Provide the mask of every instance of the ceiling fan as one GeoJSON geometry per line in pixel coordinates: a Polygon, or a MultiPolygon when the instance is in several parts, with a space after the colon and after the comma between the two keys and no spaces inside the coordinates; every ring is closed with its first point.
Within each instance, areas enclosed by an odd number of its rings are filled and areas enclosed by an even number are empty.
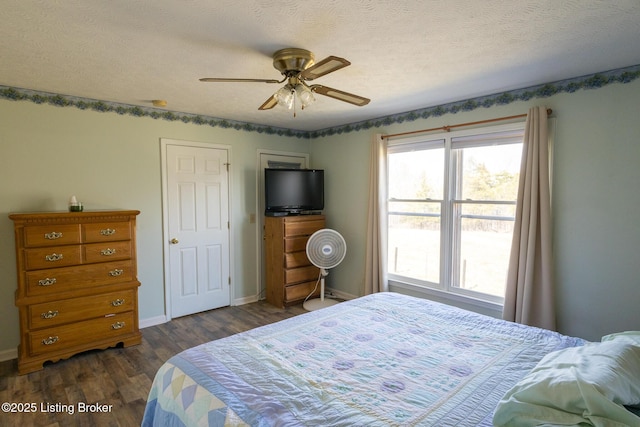
{"type": "Polygon", "coordinates": [[[330,56],[316,63],[313,53],[305,49],[293,48],[285,48],[273,53],[273,66],[285,77],[281,80],[268,79],[220,78],[201,78],[200,81],[207,82],[247,82],[280,83],[287,81],[286,85],[277,91],[260,106],[259,110],[273,109],[278,103],[290,109],[295,108],[296,98],[303,109],[315,101],[314,93],[326,96],[358,106],[363,106],[369,103],[370,99],[336,89],[317,84],[309,85],[307,82],[350,65],[349,61],[340,57],[330,56]]]}

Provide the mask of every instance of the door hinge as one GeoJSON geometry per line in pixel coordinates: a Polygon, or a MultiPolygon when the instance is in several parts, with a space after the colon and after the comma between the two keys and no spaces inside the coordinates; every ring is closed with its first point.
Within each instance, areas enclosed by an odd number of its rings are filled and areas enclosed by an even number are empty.
{"type": "Polygon", "coordinates": [[[227,172],[229,172],[229,169],[230,163],[224,163],[224,164],[226,167],[227,172]]]}
{"type": "Polygon", "coordinates": [[[229,275],[228,280],[228,284],[231,285],[231,278],[229,275]]]}

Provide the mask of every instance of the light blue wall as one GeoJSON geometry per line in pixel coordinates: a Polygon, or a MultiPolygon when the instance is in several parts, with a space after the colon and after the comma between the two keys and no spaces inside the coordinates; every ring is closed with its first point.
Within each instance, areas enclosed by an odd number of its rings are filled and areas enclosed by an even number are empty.
{"type": "Polygon", "coordinates": [[[18,312],[14,305],[16,282],[13,224],[7,217],[10,212],[66,210],[69,197],[74,194],[89,209],[136,209],[142,211],[137,220],[138,270],[141,285],[139,292],[139,313],[142,321],[164,315],[164,304],[160,138],[167,138],[227,145],[231,147],[231,221],[235,263],[233,274],[235,299],[255,297],[257,276],[257,225],[250,222],[250,214],[256,214],[256,175],[257,153],[259,149],[293,152],[309,152],[309,140],[169,121],[37,104],[25,101],[0,100],[0,237],[0,325],[0,353],[15,349],[19,342],[18,312]]]}
{"type": "Polygon", "coordinates": [[[258,149],[311,153],[311,166],[326,169],[328,225],[344,234],[348,244],[347,259],[329,275],[328,285],[351,295],[361,295],[363,287],[370,142],[376,132],[392,133],[524,113],[530,106],[543,104],[553,109],[557,120],[554,172],[554,205],[555,251],[559,326],[561,332],[596,340],[603,334],[628,329],[640,329],[640,257],[637,253],[640,236],[638,220],[640,172],[640,124],[636,105],[640,95],[640,80],[627,84],[613,84],[601,88],[455,114],[309,140],[129,116],[0,99],[0,293],[0,338],[0,352],[15,349],[19,341],[17,311],[13,303],[16,280],[12,222],[7,218],[8,212],[64,210],[69,196],[74,194],[90,209],[124,208],[142,210],[138,220],[138,240],[141,320],[164,315],[160,162],[160,137],[231,145],[232,154],[232,225],[235,261],[234,282],[235,298],[254,297],[256,290],[257,229],[248,218],[256,213],[255,174],[258,149]]]}
{"type": "Polygon", "coordinates": [[[553,179],[554,239],[559,330],[564,333],[598,341],[602,335],[622,330],[640,330],[640,257],[638,249],[640,241],[640,116],[637,103],[640,98],[640,80],[627,84],[614,84],[598,89],[583,90],[572,93],[455,114],[449,114],[436,118],[391,125],[383,128],[322,138],[313,141],[311,155],[314,165],[327,169],[327,222],[344,234],[348,244],[347,261],[331,271],[327,285],[354,295],[362,295],[364,276],[364,263],[370,141],[375,133],[395,133],[526,113],[530,106],[543,105],[553,109],[556,120],[554,175],[553,179]]]}
{"type": "Polygon", "coordinates": [[[640,98],[640,82],[624,85],[614,85],[595,91],[587,91],[557,97],[558,111],[554,185],[556,276],[558,291],[560,328],[580,336],[595,339],[607,333],[625,329],[640,330],[640,187],[640,117],[638,105],[640,98]]]}

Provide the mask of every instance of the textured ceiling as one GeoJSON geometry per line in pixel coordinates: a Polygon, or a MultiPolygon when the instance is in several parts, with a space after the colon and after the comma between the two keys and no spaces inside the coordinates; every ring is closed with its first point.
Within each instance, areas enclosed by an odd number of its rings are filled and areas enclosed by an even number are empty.
{"type": "Polygon", "coordinates": [[[481,0],[187,0],[2,0],[0,11],[0,85],[149,107],[152,99],[167,99],[167,110],[299,130],[318,130],[514,89],[640,64],[640,1],[636,0],[481,0]],[[361,108],[319,95],[316,103],[295,116],[280,107],[261,112],[257,109],[280,85],[260,83],[202,83],[200,77],[281,78],[272,65],[272,53],[284,47],[298,47],[313,51],[318,61],[329,55],[347,58],[352,65],[313,81],[370,98],[371,103],[361,108]]]}

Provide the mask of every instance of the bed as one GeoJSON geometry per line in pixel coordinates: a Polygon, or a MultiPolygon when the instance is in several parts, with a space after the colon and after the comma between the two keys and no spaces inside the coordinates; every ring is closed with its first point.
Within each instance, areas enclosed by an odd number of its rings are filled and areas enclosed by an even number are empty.
{"type": "Polygon", "coordinates": [[[158,370],[150,391],[142,426],[207,426],[240,425],[263,426],[381,426],[404,425],[447,426],[491,426],[496,406],[546,355],[560,350],[583,346],[585,341],[553,332],[503,321],[430,301],[389,292],[366,296],[194,347],[172,357],[158,370]]]}

